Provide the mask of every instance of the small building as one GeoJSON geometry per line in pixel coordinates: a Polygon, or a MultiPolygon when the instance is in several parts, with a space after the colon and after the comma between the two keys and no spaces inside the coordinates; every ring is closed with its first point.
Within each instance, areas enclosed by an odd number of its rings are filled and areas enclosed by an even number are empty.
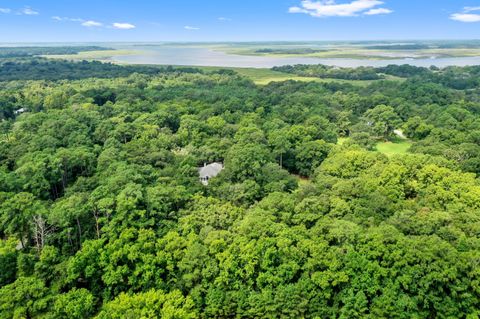
{"type": "Polygon", "coordinates": [[[200,182],[204,185],[207,186],[209,182],[210,179],[216,177],[224,168],[224,167],[223,163],[215,162],[207,165],[205,162],[204,166],[198,169],[199,173],[200,182]]]}
{"type": "Polygon", "coordinates": [[[14,111],[14,114],[17,115],[21,114],[27,111],[25,108],[21,108],[19,109],[14,111]]]}

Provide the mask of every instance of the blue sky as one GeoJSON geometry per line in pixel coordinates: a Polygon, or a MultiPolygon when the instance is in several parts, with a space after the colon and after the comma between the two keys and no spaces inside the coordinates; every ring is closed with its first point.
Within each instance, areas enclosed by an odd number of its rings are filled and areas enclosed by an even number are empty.
{"type": "Polygon", "coordinates": [[[99,41],[244,41],[281,40],[343,40],[412,39],[480,39],[480,0],[253,0],[47,0],[0,0],[0,42],[76,42],[99,41]]]}

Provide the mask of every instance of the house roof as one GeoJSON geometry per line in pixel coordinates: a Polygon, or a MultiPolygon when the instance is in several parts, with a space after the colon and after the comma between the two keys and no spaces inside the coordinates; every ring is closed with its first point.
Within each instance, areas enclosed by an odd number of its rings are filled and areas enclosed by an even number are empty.
{"type": "Polygon", "coordinates": [[[203,167],[199,168],[199,172],[200,178],[202,178],[209,177],[209,178],[217,176],[223,169],[223,164],[221,163],[212,163],[207,165],[206,165],[203,167]]]}

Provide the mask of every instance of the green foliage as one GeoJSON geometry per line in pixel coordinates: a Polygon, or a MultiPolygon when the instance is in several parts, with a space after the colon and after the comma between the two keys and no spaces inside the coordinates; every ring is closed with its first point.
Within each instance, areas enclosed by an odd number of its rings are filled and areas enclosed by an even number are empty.
{"type": "Polygon", "coordinates": [[[26,318],[37,317],[47,310],[51,299],[48,295],[48,289],[42,281],[33,277],[20,277],[13,283],[0,288],[0,318],[26,318]]]}
{"type": "Polygon", "coordinates": [[[28,245],[28,241],[32,239],[32,222],[35,216],[45,214],[45,206],[30,193],[21,192],[16,194],[1,194],[4,199],[3,203],[0,206],[0,219],[2,223],[1,231],[8,235],[14,235],[21,243],[23,248],[28,245]]]}
{"type": "Polygon", "coordinates": [[[433,129],[433,125],[427,125],[424,120],[418,116],[416,116],[411,118],[404,124],[405,132],[406,136],[413,139],[420,140],[425,138],[430,134],[433,129]]]}
{"type": "Polygon", "coordinates": [[[16,242],[14,238],[9,239],[11,240],[5,241],[0,241],[0,287],[2,287],[13,282],[15,280],[17,259],[16,242]]]}
{"type": "Polygon", "coordinates": [[[400,119],[398,115],[395,111],[393,107],[388,106],[384,105],[379,105],[365,112],[364,117],[368,123],[367,125],[371,127],[371,130],[374,135],[387,139],[391,137],[396,127],[400,126],[400,119]]]}
{"type": "Polygon", "coordinates": [[[331,78],[349,80],[376,80],[383,79],[382,75],[378,74],[376,69],[369,67],[361,67],[353,69],[347,68],[340,68],[331,66],[321,65],[296,65],[294,66],[287,66],[275,67],[271,70],[287,73],[292,73],[301,76],[306,76],[324,78],[331,78]]]}
{"type": "Polygon", "coordinates": [[[299,170],[299,173],[304,176],[311,176],[316,168],[325,160],[331,150],[332,146],[328,144],[322,140],[317,140],[315,141],[305,142],[299,145],[296,154],[296,165],[299,170]]]}
{"type": "MultiPolygon", "coordinates": [[[[88,62],[90,61],[73,62],[61,60],[50,60],[39,58],[9,61],[0,61],[0,81],[27,80],[70,80],[90,78],[107,78],[124,77],[136,73],[143,74],[156,75],[175,71],[172,67],[165,68],[142,66],[128,66],[124,67],[108,63],[101,63],[96,61],[88,62]]],[[[202,71],[182,68],[180,72],[190,72],[199,73],[202,71]]],[[[21,53],[12,53],[14,57],[21,53]]],[[[11,54],[7,53],[7,58],[11,54]]],[[[0,60],[2,57],[0,51],[0,60]]]]}
{"type": "Polygon", "coordinates": [[[118,298],[106,304],[100,313],[96,318],[100,319],[119,318],[140,318],[151,319],[155,318],[176,319],[192,319],[198,317],[193,310],[193,302],[188,298],[183,297],[179,291],[174,291],[167,294],[161,291],[151,290],[143,293],[132,295],[121,294],[118,298]]]}
{"type": "Polygon", "coordinates": [[[73,318],[78,319],[91,317],[94,313],[95,307],[94,297],[88,290],[84,289],[77,289],[75,288],[65,294],[61,294],[57,296],[54,304],[52,313],[55,318],[73,318]]]}

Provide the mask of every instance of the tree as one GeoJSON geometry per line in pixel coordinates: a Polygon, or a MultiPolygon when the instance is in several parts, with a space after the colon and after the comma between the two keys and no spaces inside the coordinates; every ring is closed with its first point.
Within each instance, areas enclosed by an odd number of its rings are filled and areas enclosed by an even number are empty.
{"type": "Polygon", "coordinates": [[[316,168],[326,159],[332,147],[331,145],[322,140],[315,140],[317,141],[305,142],[298,146],[296,152],[296,167],[301,176],[311,176],[316,168]]]}
{"type": "Polygon", "coordinates": [[[33,277],[20,277],[13,283],[0,288],[0,317],[5,318],[31,318],[36,317],[46,312],[49,306],[51,299],[48,295],[48,289],[41,280],[33,277]]]}
{"type": "Polygon", "coordinates": [[[2,231],[10,235],[14,235],[21,243],[23,248],[27,247],[30,243],[32,238],[34,222],[34,218],[37,216],[44,216],[46,213],[46,209],[42,202],[38,200],[31,194],[22,192],[17,194],[6,196],[4,195],[5,200],[0,205],[0,219],[2,222],[2,231]]]}
{"type": "Polygon", "coordinates": [[[272,132],[271,132],[269,136],[269,143],[272,148],[273,148],[273,152],[276,158],[278,158],[280,167],[283,167],[283,160],[284,154],[288,152],[290,150],[291,146],[290,142],[287,136],[283,130],[277,130],[272,132]]]}
{"type": "Polygon", "coordinates": [[[347,146],[351,144],[356,145],[358,145],[367,150],[372,151],[376,149],[377,142],[369,133],[365,132],[361,132],[357,133],[353,133],[350,138],[345,144],[347,146]]]}
{"type": "Polygon", "coordinates": [[[70,243],[75,242],[77,248],[80,248],[84,239],[84,235],[86,226],[84,223],[84,219],[90,220],[88,201],[85,193],[76,193],[68,197],[65,197],[55,203],[50,214],[50,219],[53,224],[66,230],[67,231],[70,243]],[[72,228],[76,231],[72,235],[72,228]]]}
{"type": "Polygon", "coordinates": [[[374,108],[366,111],[364,116],[373,133],[380,137],[387,139],[391,137],[395,129],[400,125],[401,121],[398,115],[395,111],[391,106],[379,105],[374,108]]]}
{"type": "Polygon", "coordinates": [[[18,256],[16,248],[18,242],[13,238],[9,240],[1,240],[0,243],[0,288],[15,281],[15,277],[17,272],[16,270],[17,266],[17,256],[18,256]]]}
{"type": "Polygon", "coordinates": [[[101,319],[128,318],[146,318],[185,319],[190,319],[197,318],[197,315],[193,309],[193,302],[189,297],[185,298],[178,290],[167,294],[161,291],[151,290],[146,292],[132,295],[122,294],[114,300],[106,304],[96,318],[101,319]]]}
{"type": "Polygon", "coordinates": [[[350,134],[351,127],[352,123],[351,119],[352,115],[352,111],[341,111],[337,116],[337,121],[338,129],[340,136],[344,137],[348,137],[350,134]]]}
{"type": "Polygon", "coordinates": [[[68,292],[63,294],[58,295],[55,300],[52,313],[57,318],[68,318],[79,319],[91,317],[94,313],[95,309],[95,302],[94,297],[88,290],[84,289],[78,289],[74,288],[68,292]]]}
{"type": "Polygon", "coordinates": [[[430,133],[432,131],[433,127],[432,125],[428,125],[418,116],[417,116],[410,118],[404,125],[404,131],[407,137],[419,140],[426,138],[430,133]]]}
{"type": "Polygon", "coordinates": [[[231,177],[233,181],[243,181],[250,178],[254,179],[259,176],[261,167],[270,161],[271,157],[267,149],[264,145],[252,144],[236,144],[231,148],[226,157],[225,162],[225,174],[227,174],[231,177]]]}

